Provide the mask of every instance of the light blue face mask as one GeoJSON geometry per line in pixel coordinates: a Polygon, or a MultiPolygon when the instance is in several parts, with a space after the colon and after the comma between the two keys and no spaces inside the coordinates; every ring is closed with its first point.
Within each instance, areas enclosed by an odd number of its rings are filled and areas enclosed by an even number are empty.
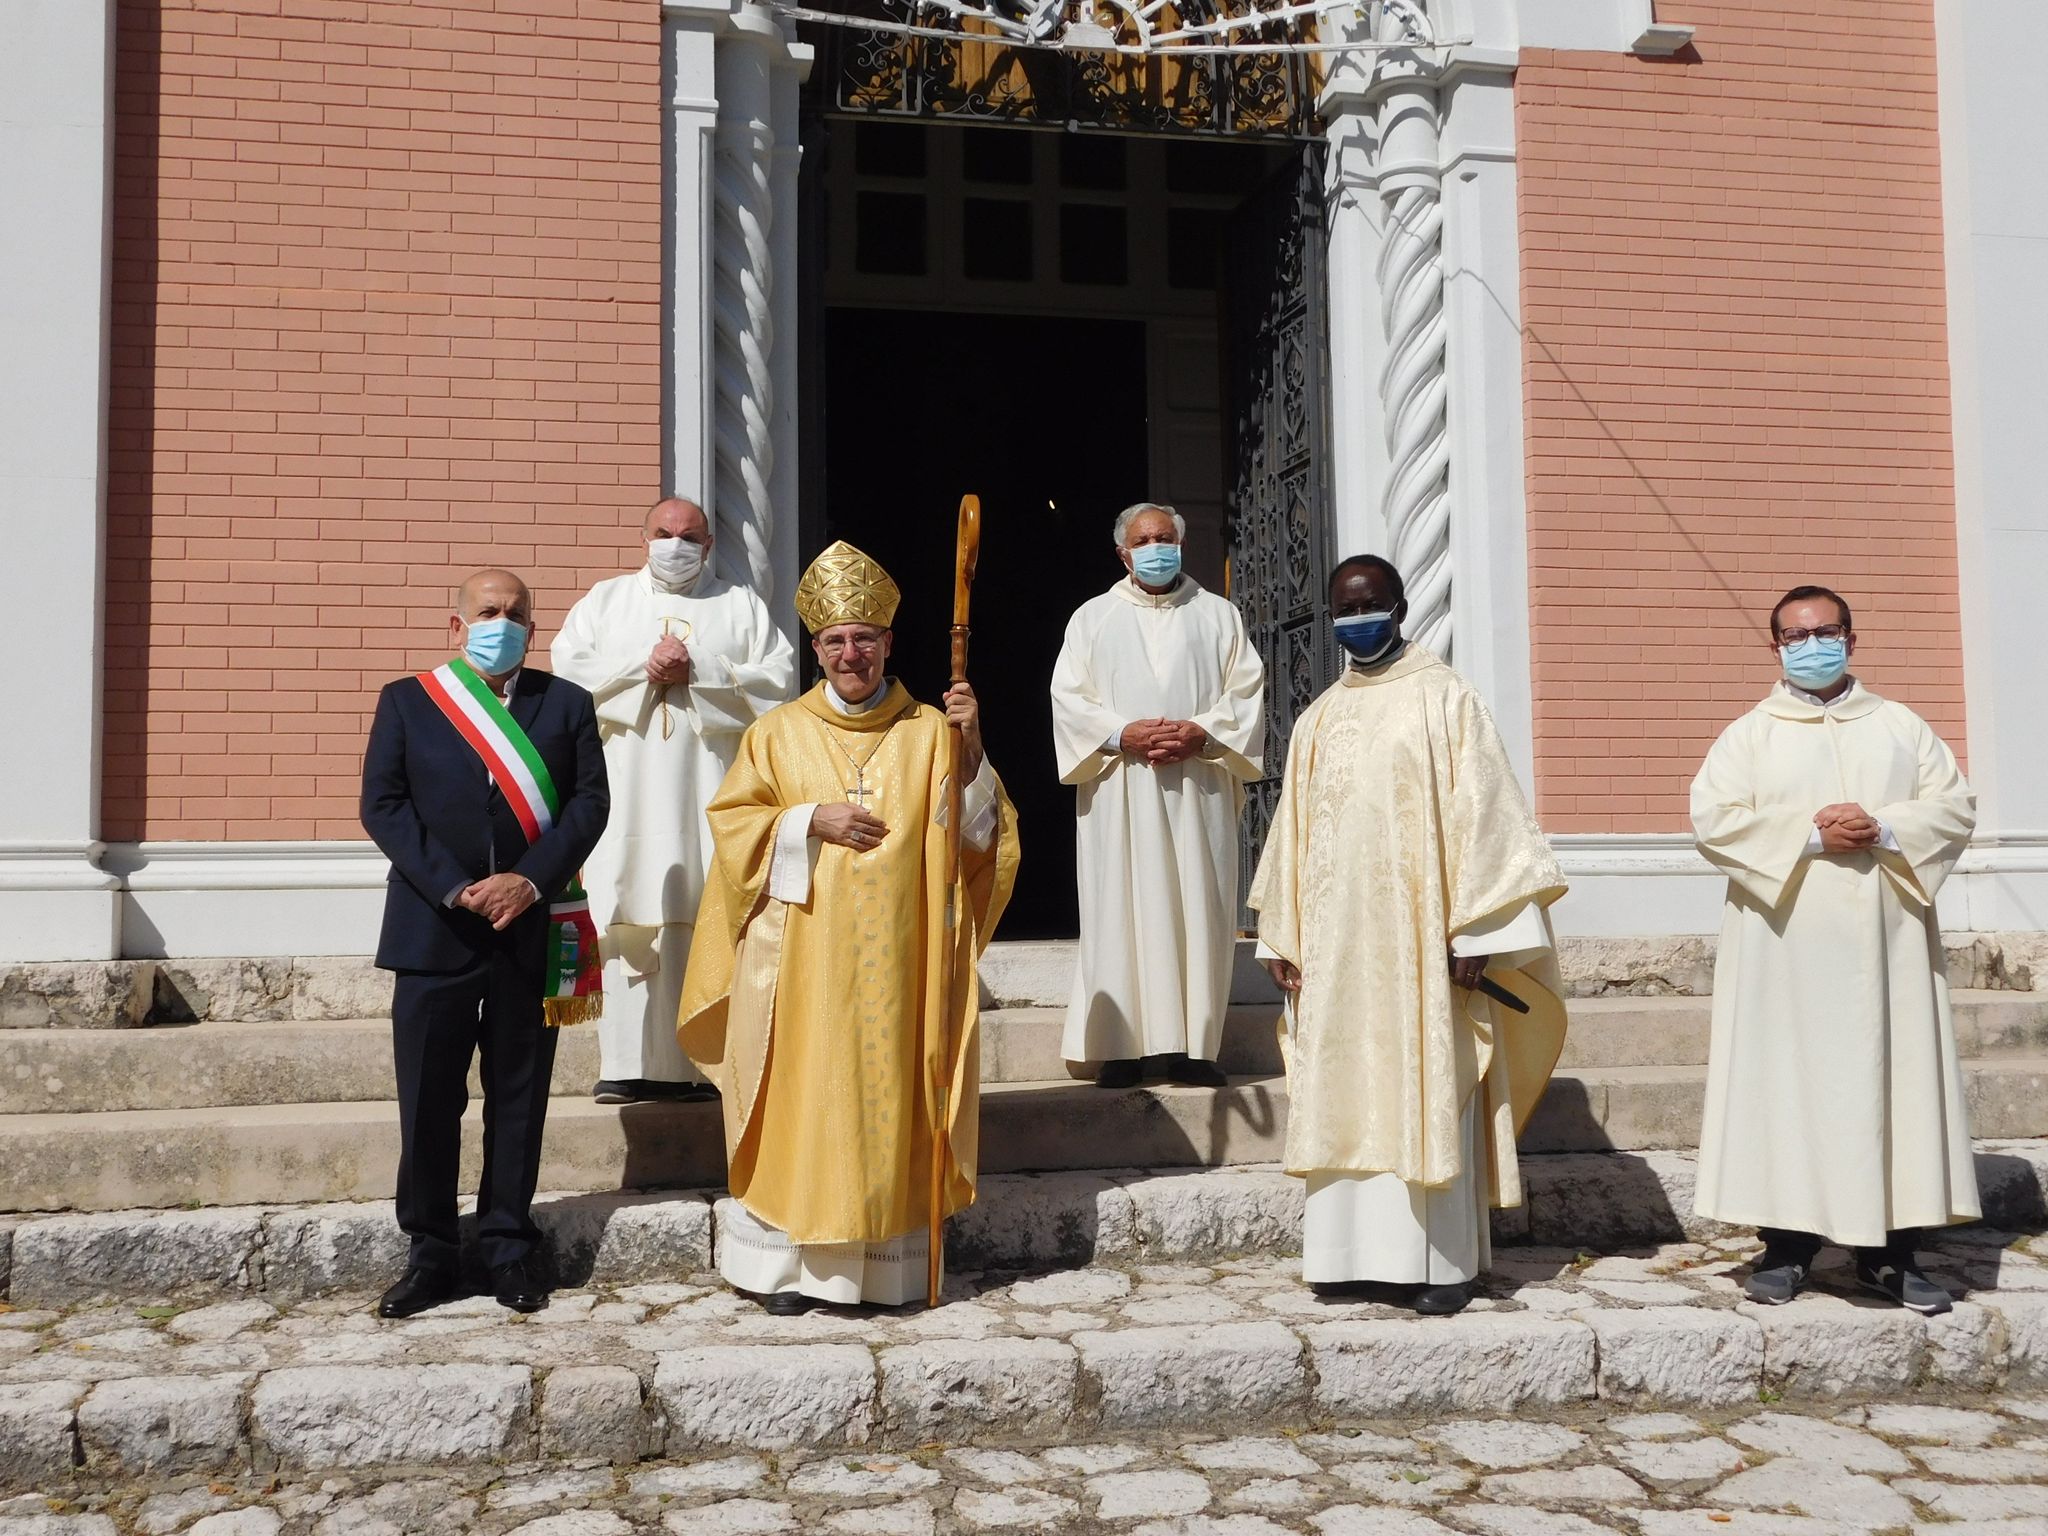
{"type": "Polygon", "coordinates": [[[1150,587],[1163,587],[1172,583],[1180,574],[1182,553],[1179,544],[1154,543],[1140,546],[1130,551],[1133,572],[1139,581],[1150,587]]]}
{"type": "Polygon", "coordinates": [[[1810,636],[1797,644],[1780,647],[1781,663],[1785,677],[1795,685],[1810,692],[1830,687],[1841,679],[1847,671],[1848,655],[1846,638],[1824,639],[1817,636],[1810,636]]]}
{"type": "Polygon", "coordinates": [[[520,665],[527,650],[528,632],[525,625],[509,618],[493,618],[476,621],[467,625],[467,639],[464,649],[464,656],[478,672],[490,677],[502,676],[520,665]]]}

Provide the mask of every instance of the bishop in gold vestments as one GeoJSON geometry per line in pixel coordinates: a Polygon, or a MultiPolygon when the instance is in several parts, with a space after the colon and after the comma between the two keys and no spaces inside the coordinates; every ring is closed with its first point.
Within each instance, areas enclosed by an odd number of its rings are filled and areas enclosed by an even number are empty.
{"type": "Polygon", "coordinates": [[[946,1215],[973,1202],[978,1146],[977,958],[1006,905],[1018,859],[1015,814],[982,753],[972,691],[956,684],[943,711],[919,704],[884,672],[898,593],[879,565],[841,543],[820,555],[798,588],[798,606],[826,675],[816,688],[751,724],[708,814],[716,855],[695,931],[678,1026],[683,1049],[722,1093],[732,1201],[721,1210],[720,1269],[729,1282],[785,1314],[817,1301],[900,1305],[925,1295],[934,1125],[939,1125],[946,1215]],[[944,889],[949,718],[962,725],[967,764],[959,889],[944,889]],[[952,952],[950,997],[942,989],[942,945],[952,952]]]}
{"type": "Polygon", "coordinates": [[[1566,889],[1558,865],[1528,808],[1488,712],[1471,686],[1434,655],[1400,638],[1405,599],[1398,573],[1373,556],[1339,566],[1331,602],[1348,668],[1294,725],[1282,789],[1249,900],[1259,913],[1260,953],[1293,1000],[1286,1044],[1290,1102],[1285,1167],[1307,1181],[1303,1275],[1311,1283],[1375,1282],[1413,1288],[1417,1311],[1452,1313],[1467,1302],[1466,1286],[1489,1261],[1489,1207],[1522,1203],[1515,1139],[1546,1085],[1564,1040],[1565,1014],[1546,910],[1566,889]],[[1529,1005],[1521,1014],[1472,989],[1482,973],[1529,1005]]]}

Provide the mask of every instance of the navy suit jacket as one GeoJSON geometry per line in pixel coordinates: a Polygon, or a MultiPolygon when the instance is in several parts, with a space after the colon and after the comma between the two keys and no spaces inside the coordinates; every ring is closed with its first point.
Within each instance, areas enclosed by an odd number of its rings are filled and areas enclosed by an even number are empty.
{"type": "Polygon", "coordinates": [[[391,682],[381,692],[366,749],[360,814],[363,826],[392,864],[376,964],[385,969],[444,973],[461,971],[499,953],[540,975],[544,964],[547,904],[573,879],[606,828],[610,795],[592,696],[580,686],[529,667],[518,674],[508,709],[543,759],[559,795],[559,810],[553,827],[531,845],[477,753],[446,718],[415,676],[391,682]],[[494,873],[515,872],[531,880],[542,897],[500,934],[480,915],[444,903],[451,890],[494,873]]]}

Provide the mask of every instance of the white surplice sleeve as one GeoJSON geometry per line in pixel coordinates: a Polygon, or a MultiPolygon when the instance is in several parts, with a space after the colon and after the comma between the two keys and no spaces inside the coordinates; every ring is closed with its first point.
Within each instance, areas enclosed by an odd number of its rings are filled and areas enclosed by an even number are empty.
{"type": "Polygon", "coordinates": [[[809,832],[812,817],[817,808],[816,802],[789,807],[778,820],[767,890],[769,898],[799,906],[809,899],[818,840],[809,832]]]}

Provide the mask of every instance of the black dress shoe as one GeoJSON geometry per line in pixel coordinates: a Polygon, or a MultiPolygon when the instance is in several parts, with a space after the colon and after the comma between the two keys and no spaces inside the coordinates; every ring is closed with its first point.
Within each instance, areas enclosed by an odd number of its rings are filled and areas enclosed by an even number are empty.
{"type": "Polygon", "coordinates": [[[1107,1089],[1125,1089],[1137,1086],[1141,1080],[1141,1062],[1136,1059],[1119,1059],[1102,1062],[1096,1076],[1096,1087],[1107,1089]]]}
{"type": "Polygon", "coordinates": [[[593,1094],[595,1102],[601,1105],[623,1105],[638,1102],[643,1095],[639,1091],[643,1085],[635,1081],[621,1080],[600,1080],[594,1085],[593,1094]]]}
{"type": "Polygon", "coordinates": [[[817,1304],[815,1299],[796,1291],[782,1291],[760,1295],[758,1299],[765,1313],[772,1316],[785,1317],[800,1315],[813,1309],[817,1304]]]}
{"type": "Polygon", "coordinates": [[[1222,1088],[1227,1086],[1227,1078],[1216,1062],[1184,1055],[1169,1058],[1167,1065],[1167,1076],[1173,1083],[1209,1088],[1222,1088]]]}
{"type": "Polygon", "coordinates": [[[1451,1316],[1463,1311],[1469,1303],[1470,1295],[1468,1285],[1456,1283],[1423,1287],[1415,1292],[1411,1304],[1416,1314],[1426,1316],[1451,1316]]]}
{"type": "Polygon", "coordinates": [[[453,1298],[456,1289],[453,1275],[421,1265],[408,1268],[399,1280],[382,1295],[376,1309],[379,1316],[396,1319],[409,1317],[453,1298]]]}
{"type": "Polygon", "coordinates": [[[495,1297],[500,1304],[515,1312],[532,1313],[543,1309],[549,1301],[549,1289],[541,1283],[528,1260],[520,1259],[492,1269],[492,1278],[495,1297]]]}

